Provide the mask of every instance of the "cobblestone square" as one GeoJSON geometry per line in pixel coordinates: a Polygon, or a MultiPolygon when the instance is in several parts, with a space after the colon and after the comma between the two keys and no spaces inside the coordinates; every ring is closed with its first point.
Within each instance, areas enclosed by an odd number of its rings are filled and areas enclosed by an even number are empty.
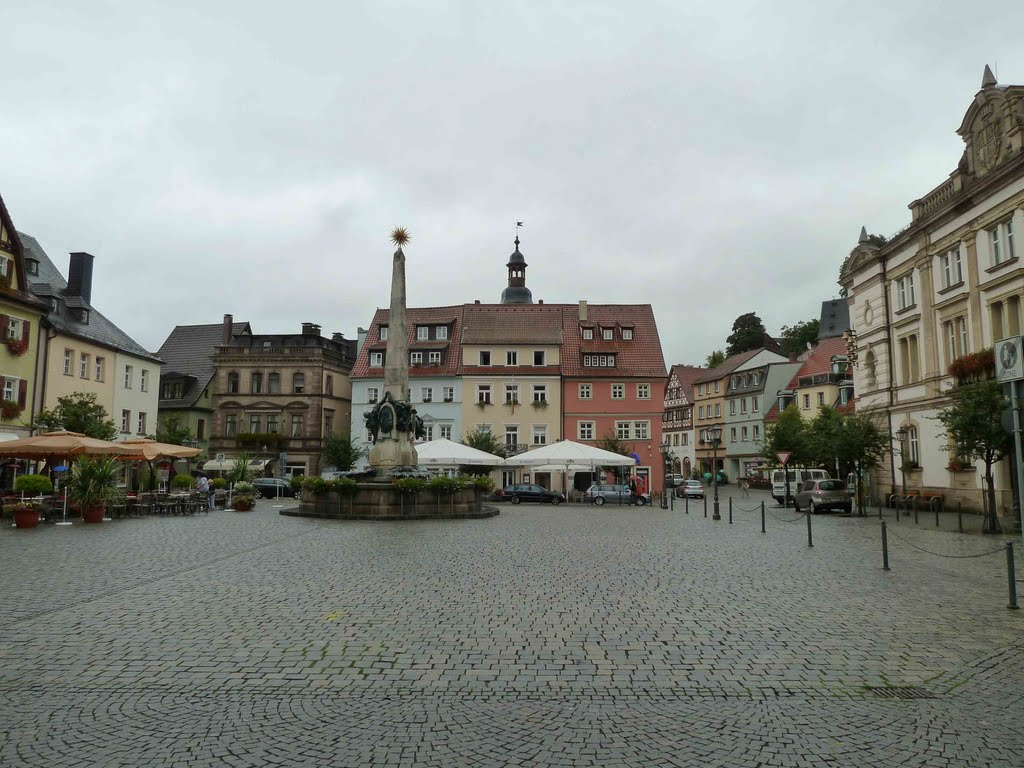
{"type": "Polygon", "coordinates": [[[769,507],[766,534],[761,534],[757,492],[737,501],[733,524],[704,517],[701,505],[655,508],[508,505],[492,520],[395,523],[345,523],[282,517],[271,501],[261,501],[255,512],[117,521],[95,526],[0,531],[0,557],[6,577],[0,596],[0,766],[730,766],[1022,766],[1024,756],[1024,615],[1008,609],[1004,556],[954,557],[995,551],[1003,541],[894,522],[890,539],[891,572],[882,571],[878,519],[815,515],[813,548],[807,548],[805,524],[790,511],[769,507]],[[875,689],[903,689],[914,698],[883,698],[875,689]]]}

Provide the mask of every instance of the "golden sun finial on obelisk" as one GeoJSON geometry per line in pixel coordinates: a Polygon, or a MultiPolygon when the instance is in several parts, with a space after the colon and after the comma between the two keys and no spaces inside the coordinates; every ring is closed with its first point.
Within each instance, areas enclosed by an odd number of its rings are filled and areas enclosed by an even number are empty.
{"type": "Polygon", "coordinates": [[[390,234],[390,238],[393,243],[400,248],[411,240],[411,237],[408,231],[405,227],[395,227],[390,234]]]}

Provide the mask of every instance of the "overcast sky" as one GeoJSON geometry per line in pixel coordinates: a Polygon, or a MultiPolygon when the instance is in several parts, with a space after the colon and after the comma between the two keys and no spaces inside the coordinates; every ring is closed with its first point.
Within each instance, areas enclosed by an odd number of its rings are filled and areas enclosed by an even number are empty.
{"type": "Polygon", "coordinates": [[[725,340],[736,315],[755,310],[771,332],[817,315],[862,224],[887,235],[909,221],[908,203],[941,183],[955,167],[964,146],[955,131],[990,63],[1001,82],[1024,83],[1024,3],[850,2],[773,3],[593,2],[303,2],[2,0],[3,56],[0,190],[19,230],[35,235],[65,275],[69,250],[95,254],[93,304],[147,348],[156,349],[176,324],[219,322],[225,311],[252,323],[256,333],[298,330],[304,320],[353,337],[389,299],[391,227],[406,225],[410,307],[500,299],[517,219],[533,297],[549,302],[652,303],[667,363],[699,363],[725,340]]]}

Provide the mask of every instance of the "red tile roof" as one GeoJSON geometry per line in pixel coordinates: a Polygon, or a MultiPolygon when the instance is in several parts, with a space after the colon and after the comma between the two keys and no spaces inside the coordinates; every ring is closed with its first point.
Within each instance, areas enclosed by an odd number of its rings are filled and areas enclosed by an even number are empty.
{"type": "Polygon", "coordinates": [[[827,373],[831,373],[831,357],[838,355],[845,355],[847,352],[846,341],[840,337],[824,338],[811,350],[809,355],[791,382],[791,386],[795,386],[799,378],[827,373]]]}
{"type": "Polygon", "coordinates": [[[694,389],[697,378],[708,370],[703,367],[693,366],[681,364],[676,364],[671,367],[669,376],[675,376],[678,382],[684,396],[689,403],[694,403],[694,389]]]}
{"type": "Polygon", "coordinates": [[[463,306],[463,343],[476,345],[497,344],[525,344],[562,345],[562,309],[560,305],[538,304],[469,304],[463,306]]]}
{"type": "Polygon", "coordinates": [[[633,340],[582,340],[578,305],[563,305],[563,334],[562,365],[563,375],[567,377],[610,378],[637,377],[666,379],[667,373],[653,310],[650,304],[635,305],[588,305],[587,310],[588,316],[584,326],[624,327],[633,329],[633,340]],[[612,368],[583,367],[582,355],[587,351],[616,354],[616,366],[612,368]]]}
{"type": "MultiPolygon", "coordinates": [[[[436,341],[416,343],[415,337],[417,325],[449,325],[449,334],[446,353],[442,356],[442,366],[431,366],[425,365],[410,367],[409,373],[411,378],[439,377],[456,375],[461,359],[462,305],[424,308],[407,308],[406,313],[408,343],[411,350],[418,346],[422,349],[445,349],[444,343],[436,341]]],[[[388,325],[390,309],[378,308],[375,314],[366,339],[358,355],[350,378],[383,378],[383,368],[370,368],[368,361],[369,352],[386,350],[386,342],[379,342],[380,325],[388,325]]]]}
{"type": "Polygon", "coordinates": [[[694,384],[719,380],[725,377],[742,364],[751,359],[759,353],[765,350],[764,346],[758,348],[730,356],[718,366],[712,369],[707,369],[693,381],[694,384]]]}

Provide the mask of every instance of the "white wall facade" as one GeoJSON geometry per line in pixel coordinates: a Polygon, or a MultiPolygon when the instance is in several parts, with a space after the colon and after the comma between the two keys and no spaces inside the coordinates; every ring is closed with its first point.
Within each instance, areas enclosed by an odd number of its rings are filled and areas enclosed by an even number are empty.
{"type": "Polygon", "coordinates": [[[157,428],[157,416],[159,393],[160,364],[155,361],[119,352],[112,354],[115,368],[106,375],[113,375],[113,408],[110,415],[118,431],[118,439],[133,438],[155,433],[157,428]],[[128,411],[128,432],[123,430],[123,414],[128,411]],[[130,381],[126,382],[125,371],[128,366],[132,367],[130,381]],[[140,425],[140,414],[145,414],[145,423],[140,425]]]}

